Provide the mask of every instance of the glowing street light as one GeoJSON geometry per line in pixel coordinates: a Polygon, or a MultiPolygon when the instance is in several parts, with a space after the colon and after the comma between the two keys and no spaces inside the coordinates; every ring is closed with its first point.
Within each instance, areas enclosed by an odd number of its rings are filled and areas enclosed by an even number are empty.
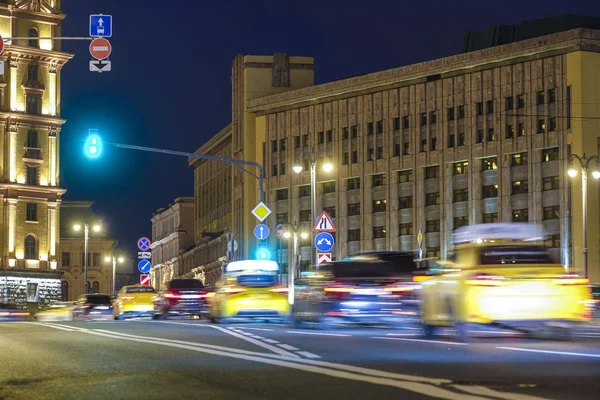
{"type": "MultiPolygon", "coordinates": [[[[84,294],[88,294],[88,249],[89,231],[89,227],[88,223],[83,223],[84,233],[84,294]]],[[[82,229],[82,224],[73,224],[73,229],[78,232],[82,229]]],[[[95,223],[92,228],[94,232],[98,232],[101,230],[101,226],[95,223]]]]}
{"type": "MultiPolygon", "coordinates": [[[[291,306],[294,302],[294,280],[297,272],[300,266],[300,262],[301,256],[298,252],[298,232],[301,225],[296,222],[293,224],[286,224],[291,229],[292,233],[289,230],[284,232],[283,236],[287,239],[293,236],[293,250],[294,262],[288,264],[288,301],[291,306]]],[[[308,238],[308,232],[301,232],[300,236],[304,239],[308,238]]]]}
{"type": "Polygon", "coordinates": [[[113,252],[109,257],[108,254],[105,258],[105,262],[109,263],[112,259],[112,289],[113,295],[116,294],[116,266],[117,262],[119,263],[123,263],[125,259],[121,256],[116,256],[113,252]]]}

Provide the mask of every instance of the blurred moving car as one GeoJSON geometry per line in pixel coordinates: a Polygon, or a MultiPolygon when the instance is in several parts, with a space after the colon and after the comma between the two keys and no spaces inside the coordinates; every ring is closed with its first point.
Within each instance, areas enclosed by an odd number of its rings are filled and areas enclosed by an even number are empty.
{"type": "Polygon", "coordinates": [[[13,304],[4,303],[0,303],[0,321],[27,321],[29,318],[29,312],[19,309],[17,305],[13,304]]]}
{"type": "Polygon", "coordinates": [[[112,319],[113,317],[112,306],[110,296],[101,294],[86,294],[79,297],[73,310],[73,320],[95,320],[112,319]]]}
{"type": "Polygon", "coordinates": [[[279,266],[277,262],[268,260],[243,260],[229,263],[225,268],[223,277],[217,282],[215,296],[211,303],[211,321],[217,323],[223,323],[236,319],[287,320],[290,310],[287,287],[281,286],[279,276],[279,266]]]}
{"type": "Polygon", "coordinates": [[[46,308],[39,312],[35,314],[35,319],[38,321],[69,321],[73,320],[73,312],[76,302],[51,302],[46,308]]]}
{"type": "Polygon", "coordinates": [[[172,316],[195,316],[201,318],[209,314],[209,298],[214,295],[213,291],[209,288],[204,286],[201,280],[194,279],[174,279],[166,283],[166,290],[160,292],[154,298],[154,312],[152,316],[153,319],[161,318],[166,319],[172,316]]]}
{"type": "Polygon", "coordinates": [[[420,282],[427,277],[420,273],[414,254],[410,252],[366,252],[340,261],[336,261],[321,265],[316,273],[305,273],[295,283],[295,298],[292,310],[292,320],[296,326],[308,321],[326,326],[332,323],[406,323],[418,321],[420,282]]]}
{"type": "Polygon", "coordinates": [[[591,286],[593,301],[593,307],[592,318],[593,318],[598,322],[600,319],[600,285],[593,285],[591,286]]]}
{"type": "Polygon", "coordinates": [[[134,285],[124,286],[113,301],[113,314],[115,320],[122,320],[133,317],[152,317],[154,314],[154,299],[157,294],[153,287],[138,284],[134,285]]]}
{"type": "Polygon", "coordinates": [[[436,276],[423,282],[421,312],[426,335],[432,335],[436,327],[455,326],[460,340],[470,341],[472,324],[484,324],[519,330],[532,335],[549,330],[553,336],[565,339],[571,338],[571,328],[591,318],[591,294],[587,279],[572,273],[566,273],[563,265],[553,260],[547,250],[538,243],[545,237],[542,227],[524,223],[495,223],[461,227],[455,231],[454,244],[454,254],[450,261],[435,271],[436,276]]]}

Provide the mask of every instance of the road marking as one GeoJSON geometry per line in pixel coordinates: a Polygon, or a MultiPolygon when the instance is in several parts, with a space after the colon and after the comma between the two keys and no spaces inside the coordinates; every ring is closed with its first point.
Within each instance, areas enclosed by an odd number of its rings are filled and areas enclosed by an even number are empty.
{"type": "Polygon", "coordinates": [[[419,334],[417,333],[389,333],[385,335],[388,336],[416,336],[419,334]]]}
{"type": "Polygon", "coordinates": [[[321,357],[315,354],[305,351],[297,351],[296,353],[300,355],[310,359],[321,358],[321,357]]]}
{"type": "Polygon", "coordinates": [[[276,340],[263,338],[263,342],[264,341],[271,344],[279,344],[280,342],[276,340]]]}
{"type": "Polygon", "coordinates": [[[487,396],[508,400],[539,400],[544,399],[539,397],[520,394],[508,393],[499,392],[482,386],[458,385],[451,385],[455,388],[471,394],[487,396]]]}
{"type": "Polygon", "coordinates": [[[299,349],[293,346],[286,344],[278,344],[278,346],[286,350],[291,351],[298,351],[299,349]]]}
{"type": "Polygon", "coordinates": [[[465,343],[441,341],[434,340],[418,339],[398,338],[394,337],[372,337],[370,338],[379,339],[393,340],[402,341],[417,342],[432,343],[448,345],[466,346],[469,344],[465,343]]]}
{"type": "Polygon", "coordinates": [[[328,336],[345,337],[349,337],[353,335],[345,334],[325,333],[310,332],[296,331],[286,331],[286,333],[298,334],[311,335],[328,336]]]}
{"type": "Polygon", "coordinates": [[[272,329],[261,328],[247,327],[249,328],[244,327],[239,329],[248,330],[265,331],[275,331],[272,329]]]}
{"type": "Polygon", "coordinates": [[[590,354],[570,352],[565,352],[546,350],[526,349],[522,348],[506,347],[496,347],[497,349],[517,351],[525,352],[529,352],[545,354],[563,355],[568,356],[575,356],[593,358],[600,358],[600,354],[590,354]]]}
{"type": "Polygon", "coordinates": [[[77,330],[65,327],[58,326],[48,323],[31,322],[27,322],[25,323],[30,324],[42,326],[53,328],[65,331],[69,331],[72,332],[77,331],[77,330]]]}

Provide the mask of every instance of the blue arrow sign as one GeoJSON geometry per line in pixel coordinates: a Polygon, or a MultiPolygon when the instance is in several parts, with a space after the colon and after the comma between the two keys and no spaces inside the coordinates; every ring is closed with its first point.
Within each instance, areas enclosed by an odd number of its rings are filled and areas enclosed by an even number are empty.
{"type": "Polygon", "coordinates": [[[262,240],[266,239],[269,236],[270,232],[269,227],[264,224],[258,224],[254,229],[254,234],[257,239],[262,240]]]}
{"type": "Polygon", "coordinates": [[[330,233],[326,232],[322,232],[318,234],[317,234],[315,238],[315,245],[317,249],[321,252],[329,252],[333,247],[335,242],[333,237],[330,233]]]}
{"type": "Polygon", "coordinates": [[[96,15],[90,15],[89,34],[90,37],[112,37],[112,15],[106,15],[98,14],[96,15]]]}
{"type": "Polygon", "coordinates": [[[144,274],[149,272],[151,268],[151,264],[149,260],[141,260],[138,264],[138,268],[141,273],[145,273],[144,274]]]}

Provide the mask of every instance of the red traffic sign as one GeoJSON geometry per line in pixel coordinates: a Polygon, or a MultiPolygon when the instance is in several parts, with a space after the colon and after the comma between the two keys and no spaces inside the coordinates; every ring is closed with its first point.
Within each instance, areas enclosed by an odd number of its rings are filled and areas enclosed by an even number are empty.
{"type": "Polygon", "coordinates": [[[137,243],[138,249],[141,251],[147,251],[149,250],[151,245],[151,241],[147,238],[145,237],[143,237],[139,239],[137,243]]]}
{"type": "Polygon", "coordinates": [[[278,224],[276,229],[277,237],[278,238],[280,239],[283,235],[283,229],[284,231],[283,225],[279,224],[278,224]]]}
{"type": "Polygon", "coordinates": [[[320,215],[317,219],[314,226],[313,231],[318,232],[334,232],[337,230],[336,229],[331,219],[325,210],[320,215]]]}
{"type": "Polygon", "coordinates": [[[323,263],[331,262],[332,258],[332,254],[330,253],[318,253],[318,265],[319,265],[323,263]]]}
{"type": "Polygon", "coordinates": [[[4,41],[1,35],[0,37],[0,56],[3,53],[5,45],[4,46],[4,41]]]}
{"type": "Polygon", "coordinates": [[[91,56],[98,60],[103,60],[109,57],[112,50],[112,46],[108,40],[103,38],[95,38],[90,44],[90,48],[89,48],[91,56]]]}
{"type": "Polygon", "coordinates": [[[140,277],[140,284],[146,286],[150,286],[150,275],[148,274],[141,274],[140,277]]]}

